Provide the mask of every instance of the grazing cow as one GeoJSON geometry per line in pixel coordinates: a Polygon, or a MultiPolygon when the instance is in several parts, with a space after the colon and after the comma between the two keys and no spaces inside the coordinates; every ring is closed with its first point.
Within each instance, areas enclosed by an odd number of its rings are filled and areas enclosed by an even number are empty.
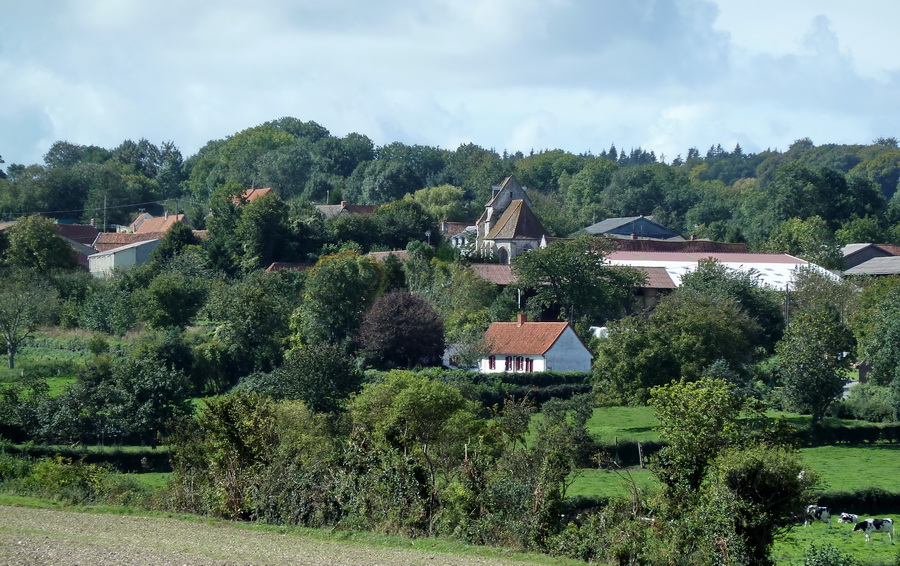
{"type": "Polygon", "coordinates": [[[857,523],[854,528],[854,532],[858,530],[863,530],[865,533],[865,539],[867,543],[870,542],[870,535],[874,532],[884,532],[889,534],[891,544],[893,544],[893,521],[891,518],[879,519],[871,518],[864,521],[857,523]]]}
{"type": "Polygon", "coordinates": [[[815,505],[809,505],[806,509],[806,517],[803,525],[809,526],[814,521],[820,521],[826,523],[830,528],[831,524],[830,522],[831,516],[828,508],[815,505]]]}
{"type": "Polygon", "coordinates": [[[840,516],[838,520],[839,523],[854,524],[859,522],[859,517],[855,514],[843,512],[840,516]]]}

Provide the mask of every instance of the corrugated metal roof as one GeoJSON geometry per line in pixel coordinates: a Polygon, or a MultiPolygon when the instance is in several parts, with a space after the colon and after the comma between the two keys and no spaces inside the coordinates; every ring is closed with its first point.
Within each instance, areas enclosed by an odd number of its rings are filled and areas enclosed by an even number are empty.
{"type": "Polygon", "coordinates": [[[714,259],[730,269],[746,272],[754,271],[761,284],[780,290],[792,284],[795,271],[808,267],[815,269],[832,278],[836,277],[830,272],[816,265],[786,254],[728,253],[646,252],[616,251],[610,253],[607,258],[612,265],[625,265],[635,267],[659,267],[665,269],[675,285],[680,285],[682,276],[695,270],[702,259],[714,259]]]}

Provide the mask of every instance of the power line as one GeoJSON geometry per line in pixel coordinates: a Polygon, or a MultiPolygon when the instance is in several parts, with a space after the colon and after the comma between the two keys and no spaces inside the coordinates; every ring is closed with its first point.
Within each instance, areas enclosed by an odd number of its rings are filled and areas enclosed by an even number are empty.
{"type": "Polygon", "coordinates": [[[22,211],[13,211],[2,213],[6,216],[12,217],[13,216],[43,215],[84,212],[96,210],[127,208],[157,204],[162,205],[168,202],[181,200],[176,198],[172,198],[156,201],[152,201],[119,205],[104,207],[103,206],[97,207],[78,209],[47,211],[32,211],[28,212],[22,211]]]}

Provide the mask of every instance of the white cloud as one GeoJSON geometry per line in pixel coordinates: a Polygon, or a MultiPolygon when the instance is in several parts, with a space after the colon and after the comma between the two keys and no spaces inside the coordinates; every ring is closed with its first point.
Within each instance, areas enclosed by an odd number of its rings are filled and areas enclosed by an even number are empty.
{"type": "Polygon", "coordinates": [[[356,130],[381,144],[397,141],[451,148],[469,142],[512,152],[555,148],[598,153],[614,142],[621,150],[639,146],[671,158],[693,146],[741,144],[747,152],[786,146],[795,139],[808,136],[817,143],[866,142],[879,136],[900,136],[900,120],[893,108],[900,97],[900,70],[895,57],[900,41],[891,27],[900,15],[900,3],[876,0],[867,9],[833,0],[762,0],[752,3],[735,0],[634,1],[520,0],[361,1],[222,0],[212,3],[124,0],[58,0],[48,3],[12,0],[0,25],[0,153],[7,162],[36,163],[54,140],[114,147],[126,139],[172,140],[189,156],[207,142],[284,115],[318,122],[339,136],[356,130]]]}

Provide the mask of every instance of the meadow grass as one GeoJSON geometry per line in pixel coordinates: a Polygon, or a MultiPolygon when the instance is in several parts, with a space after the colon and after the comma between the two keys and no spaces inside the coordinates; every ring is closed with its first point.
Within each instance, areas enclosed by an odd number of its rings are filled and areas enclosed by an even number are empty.
{"type": "Polygon", "coordinates": [[[594,409],[592,417],[588,421],[586,426],[589,433],[601,443],[613,443],[617,439],[621,441],[629,440],[640,441],[658,440],[659,436],[655,428],[658,424],[653,408],[646,406],[639,407],[606,407],[594,409]]]}
{"type": "Polygon", "coordinates": [[[168,484],[172,474],[171,472],[150,472],[148,473],[127,473],[122,475],[135,479],[142,485],[153,490],[159,490],[165,488],[168,484]]]}
{"type": "MultiPolygon", "coordinates": [[[[830,527],[823,523],[816,523],[806,527],[799,523],[789,531],[777,537],[773,549],[772,556],[778,565],[802,565],[804,554],[811,543],[821,544],[827,543],[843,552],[851,555],[866,566],[878,566],[896,565],[900,556],[900,545],[891,545],[887,534],[873,532],[870,543],[866,544],[864,532],[853,532],[853,524],[838,524],[834,516],[830,527]]],[[[900,516],[890,515],[879,515],[880,518],[890,517],[896,521],[900,516]]]]}
{"type": "Polygon", "coordinates": [[[632,484],[637,486],[642,492],[646,492],[657,487],[659,483],[656,477],[647,469],[632,468],[627,470],[579,469],[573,478],[573,482],[566,491],[567,497],[597,497],[628,496],[631,492],[632,484]]]}
{"type": "Polygon", "coordinates": [[[897,474],[900,469],[900,444],[874,444],[861,446],[826,446],[800,449],[804,464],[820,474],[826,491],[845,491],[850,492],[866,487],[880,488],[892,492],[897,491],[900,487],[897,482],[897,474]]]}

